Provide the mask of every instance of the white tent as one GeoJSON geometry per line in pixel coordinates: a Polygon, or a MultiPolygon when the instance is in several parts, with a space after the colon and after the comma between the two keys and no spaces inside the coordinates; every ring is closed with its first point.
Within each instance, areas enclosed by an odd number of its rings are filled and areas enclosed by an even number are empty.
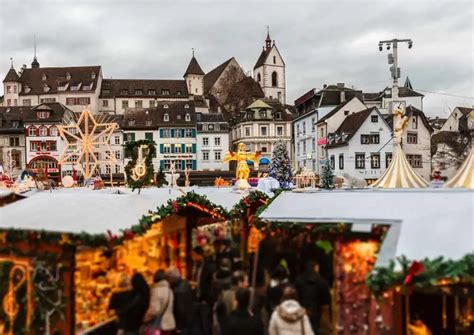
{"type": "Polygon", "coordinates": [[[94,191],[86,188],[73,188],[39,192],[30,192],[28,198],[0,208],[0,229],[6,229],[11,228],[29,230],[43,230],[57,232],[100,234],[105,233],[109,230],[113,233],[117,233],[122,229],[126,229],[138,223],[141,217],[150,210],[154,210],[165,203],[170,199],[175,199],[181,196],[185,192],[192,191],[205,196],[212,202],[229,210],[246,194],[234,192],[231,188],[183,188],[182,190],[165,188],[151,188],[143,189],[139,195],[136,190],[133,194],[130,189],[106,189],[94,191]]]}
{"type": "Polygon", "coordinates": [[[474,252],[474,191],[470,190],[428,189],[392,189],[390,190],[362,190],[352,191],[346,190],[324,191],[312,193],[297,193],[285,192],[275,199],[267,209],[260,215],[261,219],[275,222],[318,223],[352,223],[352,231],[370,231],[372,224],[389,224],[390,228],[380,250],[376,266],[387,266],[390,260],[403,255],[412,260],[431,259],[442,256],[448,259],[458,260],[467,254],[474,252]]]}

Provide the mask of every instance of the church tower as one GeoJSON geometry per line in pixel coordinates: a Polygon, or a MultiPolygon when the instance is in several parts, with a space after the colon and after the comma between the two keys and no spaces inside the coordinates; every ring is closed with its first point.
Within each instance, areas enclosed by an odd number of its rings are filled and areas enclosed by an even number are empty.
{"type": "Polygon", "coordinates": [[[193,51],[192,58],[183,77],[187,83],[188,93],[192,95],[204,95],[204,73],[196,59],[194,55],[194,49],[193,51]]]}
{"type": "Polygon", "coordinates": [[[275,42],[271,40],[268,27],[267,28],[267,35],[263,49],[254,67],[254,80],[261,86],[266,98],[278,99],[282,104],[286,104],[286,88],[285,67],[285,63],[281,55],[276,46],[275,42]]]}
{"type": "Polygon", "coordinates": [[[18,74],[14,68],[12,58],[11,61],[11,67],[7,73],[3,81],[4,87],[4,106],[19,106],[19,93],[21,89],[21,85],[18,74]]]}

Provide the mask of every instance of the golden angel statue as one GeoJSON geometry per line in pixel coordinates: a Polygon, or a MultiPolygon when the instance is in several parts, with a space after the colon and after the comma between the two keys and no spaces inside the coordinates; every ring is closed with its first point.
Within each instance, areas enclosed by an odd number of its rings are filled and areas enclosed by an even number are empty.
{"type": "Polygon", "coordinates": [[[246,152],[246,147],[244,143],[239,143],[237,152],[229,151],[225,156],[223,161],[225,163],[233,160],[237,161],[236,178],[236,189],[246,189],[250,188],[247,179],[249,178],[250,170],[247,163],[247,159],[253,161],[257,163],[260,156],[260,152],[252,153],[246,152]]]}
{"type": "Polygon", "coordinates": [[[406,127],[408,126],[409,118],[408,116],[404,116],[404,111],[400,108],[395,108],[393,112],[394,134],[394,142],[397,144],[401,144],[403,132],[406,127]]]}

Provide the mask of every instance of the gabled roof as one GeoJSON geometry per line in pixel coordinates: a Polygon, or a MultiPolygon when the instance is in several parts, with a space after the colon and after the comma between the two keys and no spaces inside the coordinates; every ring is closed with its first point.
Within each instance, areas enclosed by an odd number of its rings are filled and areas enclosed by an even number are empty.
{"type": "Polygon", "coordinates": [[[454,108],[457,109],[464,115],[471,113],[474,109],[474,108],[464,107],[458,107],[460,106],[454,108]]]}
{"type": "Polygon", "coordinates": [[[154,98],[186,98],[189,96],[185,80],[173,80],[163,79],[159,80],[137,79],[104,79],[102,83],[100,98],[129,97],[154,98]],[[141,91],[141,94],[136,95],[137,91],[141,91]]]}
{"type": "MultiPolygon", "coordinates": [[[[340,104],[323,117],[322,118],[318,120],[317,124],[323,123],[324,122],[328,119],[334,115],[340,110],[345,107],[348,103],[354,99],[361,100],[357,97],[352,97],[354,98],[345,101],[340,104]]],[[[361,102],[362,104],[362,101],[361,102]]]]}
{"type": "Polygon", "coordinates": [[[67,112],[74,113],[65,106],[57,102],[53,103],[43,103],[32,108],[28,110],[24,113],[24,122],[35,123],[49,123],[53,122],[56,123],[62,121],[65,113],[67,112]],[[38,119],[37,114],[38,111],[50,111],[50,117],[46,119],[38,119]]]}
{"type": "Polygon", "coordinates": [[[250,105],[245,109],[263,108],[268,108],[270,109],[271,107],[261,99],[257,99],[250,105]]]}
{"type": "Polygon", "coordinates": [[[124,114],[124,117],[122,123],[121,128],[125,130],[150,129],[156,129],[161,126],[169,127],[182,126],[194,127],[196,124],[195,104],[191,101],[157,101],[157,107],[151,108],[128,109],[124,114]],[[169,121],[164,121],[164,115],[168,113],[169,121]],[[186,121],[185,117],[187,113],[191,117],[190,121],[186,121]],[[129,121],[134,119],[134,124],[130,126],[129,121]],[[151,125],[147,125],[147,121],[151,121],[151,125]]]}
{"type": "Polygon", "coordinates": [[[271,49],[266,50],[265,47],[264,47],[254,67],[254,70],[259,67],[263,65],[271,49]]]}
{"type": "Polygon", "coordinates": [[[193,56],[190,62],[184,75],[184,77],[188,75],[189,74],[203,75],[205,74],[203,70],[201,68],[195,57],[193,56]]]}
{"type": "Polygon", "coordinates": [[[19,80],[23,86],[20,95],[56,94],[64,91],[59,91],[58,87],[65,83],[69,83],[67,90],[63,92],[69,92],[73,83],[82,83],[81,90],[73,92],[85,92],[89,93],[95,91],[98,85],[98,81],[101,70],[101,66],[84,66],[82,67],[60,67],[38,68],[25,68],[19,80]],[[47,92],[43,91],[45,86],[50,87],[47,92]],[[90,89],[84,90],[85,86],[90,86],[90,89]],[[69,73],[71,79],[66,79],[69,73]],[[27,86],[30,90],[29,91],[25,90],[27,86]]]}
{"type": "Polygon", "coordinates": [[[214,85],[231,61],[235,59],[232,57],[206,74],[205,73],[204,80],[204,91],[207,93],[214,85]]]}
{"type": "Polygon", "coordinates": [[[377,111],[377,107],[372,107],[362,111],[348,115],[344,120],[335,133],[340,134],[345,133],[347,136],[343,141],[328,145],[327,144],[327,148],[331,148],[346,145],[362,125],[367,118],[374,110],[377,111]]]}
{"type": "MultiPolygon", "coordinates": [[[[425,114],[420,110],[416,108],[411,105],[410,104],[407,108],[406,106],[405,115],[407,116],[411,116],[413,115],[420,116],[421,119],[426,128],[431,132],[435,131],[434,130],[431,125],[425,114]]],[[[388,123],[391,128],[393,128],[393,116],[394,115],[390,114],[385,117],[386,122],[388,123]]]]}
{"type": "Polygon", "coordinates": [[[3,79],[4,84],[6,82],[17,82],[19,81],[19,77],[17,73],[13,67],[11,67],[7,73],[7,74],[4,80],[3,79]]]}

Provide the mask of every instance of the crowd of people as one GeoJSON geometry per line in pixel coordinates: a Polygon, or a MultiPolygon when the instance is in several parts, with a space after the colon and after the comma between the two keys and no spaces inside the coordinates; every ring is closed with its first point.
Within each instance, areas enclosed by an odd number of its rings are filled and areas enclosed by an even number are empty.
{"type": "Polygon", "coordinates": [[[250,286],[249,274],[241,269],[241,263],[238,255],[224,245],[217,248],[214,254],[208,255],[199,247],[193,249],[192,256],[195,265],[192,276],[195,280],[192,286],[186,279],[182,278],[178,269],[171,267],[167,271],[159,270],[154,276],[154,282],[150,287],[141,273],[135,273],[131,279],[125,275],[121,278],[118,291],[113,294],[108,308],[115,311],[118,319],[119,335],[172,335],[176,334],[191,335],[291,335],[295,334],[312,335],[321,335],[332,334],[331,309],[331,298],[329,286],[320,274],[318,262],[313,259],[306,262],[305,270],[291,277],[287,266],[278,264],[270,271],[265,271],[265,280],[258,285],[250,286]]]}

